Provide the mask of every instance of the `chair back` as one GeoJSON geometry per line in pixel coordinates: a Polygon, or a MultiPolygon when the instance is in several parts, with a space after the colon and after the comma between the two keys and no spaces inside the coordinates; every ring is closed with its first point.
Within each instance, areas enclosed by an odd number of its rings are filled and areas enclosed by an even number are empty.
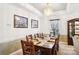
{"type": "Polygon", "coordinates": [[[33,39],[32,35],[28,35],[27,37],[26,35],[26,41],[31,41],[33,39]]]}
{"type": "Polygon", "coordinates": [[[43,40],[44,38],[44,34],[42,33],[41,32],[40,36],[43,40]]]}
{"type": "Polygon", "coordinates": [[[37,33],[38,34],[34,34],[34,38],[39,38],[39,34],[37,33]]]}
{"type": "Polygon", "coordinates": [[[28,41],[28,38],[26,34],[26,41],[28,41]]]}
{"type": "Polygon", "coordinates": [[[21,40],[22,49],[23,51],[23,55],[34,55],[35,53],[34,45],[32,41],[25,41],[21,40]]]}
{"type": "Polygon", "coordinates": [[[36,38],[36,34],[34,34],[34,38],[36,38]]]}
{"type": "Polygon", "coordinates": [[[33,39],[32,34],[30,35],[28,35],[28,39],[33,39]]]}
{"type": "Polygon", "coordinates": [[[38,33],[36,34],[39,39],[39,34],[38,33]]]}

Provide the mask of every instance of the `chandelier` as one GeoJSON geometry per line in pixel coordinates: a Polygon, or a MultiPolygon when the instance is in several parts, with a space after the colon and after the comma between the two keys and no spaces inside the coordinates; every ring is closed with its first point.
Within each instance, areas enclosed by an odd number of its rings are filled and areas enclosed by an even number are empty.
{"type": "Polygon", "coordinates": [[[53,11],[52,13],[52,9],[51,4],[47,3],[44,9],[44,15],[48,16],[52,15],[53,11]]]}

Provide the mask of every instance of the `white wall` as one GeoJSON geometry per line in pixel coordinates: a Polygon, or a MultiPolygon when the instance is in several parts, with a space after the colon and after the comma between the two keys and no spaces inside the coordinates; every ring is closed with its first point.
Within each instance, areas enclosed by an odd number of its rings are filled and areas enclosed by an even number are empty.
{"type": "Polygon", "coordinates": [[[3,29],[3,22],[2,17],[3,19],[4,10],[1,10],[2,9],[3,9],[2,5],[0,4],[0,39],[4,38],[2,37],[3,35],[2,29],[3,31],[2,27],[3,29]]]}
{"type": "Polygon", "coordinates": [[[63,35],[67,35],[67,21],[72,19],[75,18],[79,18],[79,3],[70,3],[72,4],[68,4],[68,8],[63,15],[59,15],[60,17],[60,34],[63,35]]]}
{"type": "MultiPolygon", "coordinates": [[[[28,11],[18,7],[14,5],[11,5],[11,4],[0,4],[0,33],[3,33],[3,35],[1,34],[0,36],[1,36],[0,38],[0,43],[2,43],[2,42],[7,42],[7,41],[10,41],[15,39],[18,39],[18,38],[25,37],[26,35],[28,35],[28,34],[33,34],[39,32],[40,29],[40,19],[39,19],[37,14],[36,15],[31,13],[31,12],[28,11]],[[28,18],[28,28],[14,28],[14,14],[26,17],[28,18]],[[38,20],[39,23],[39,28],[34,28],[34,29],[31,29],[31,19],[35,19],[38,20]],[[1,29],[3,29],[1,30],[1,29]],[[3,37],[2,36],[3,36],[3,37]],[[2,38],[1,38],[2,37],[2,38]]],[[[30,7],[29,7],[30,8],[30,7]]]]}
{"type": "Polygon", "coordinates": [[[67,9],[67,10],[54,13],[51,17],[47,17],[43,16],[45,17],[42,16],[41,18],[36,14],[29,12],[29,11],[19,7],[9,4],[0,4],[0,34],[1,32],[0,37],[0,42],[4,42],[12,40],[23,37],[27,34],[31,34],[32,32],[32,34],[36,33],[40,31],[40,32],[49,33],[50,29],[50,27],[49,20],[52,19],[60,19],[59,30],[60,30],[60,34],[63,35],[67,35],[67,21],[74,18],[79,18],[79,10],[78,12],[79,8],[79,4],[69,4],[68,8],[67,9]],[[13,23],[14,19],[13,15],[14,15],[15,14],[27,17],[28,18],[29,18],[28,20],[29,22],[28,26],[29,25],[28,27],[30,28],[13,28],[14,21],[13,23]],[[37,20],[39,20],[39,28],[35,29],[31,29],[31,19],[33,18],[37,20]]]}
{"type": "Polygon", "coordinates": [[[48,28],[49,26],[48,18],[46,16],[45,18],[41,18],[40,23],[40,32],[47,33],[48,35],[49,31],[48,29],[50,28],[48,28]]]}
{"type": "Polygon", "coordinates": [[[75,18],[79,18],[79,13],[78,15],[79,12],[75,12],[75,13],[63,15],[59,18],[61,19],[60,22],[61,22],[60,25],[61,23],[60,28],[60,33],[63,35],[67,35],[67,21],[72,19],[75,18]]]}

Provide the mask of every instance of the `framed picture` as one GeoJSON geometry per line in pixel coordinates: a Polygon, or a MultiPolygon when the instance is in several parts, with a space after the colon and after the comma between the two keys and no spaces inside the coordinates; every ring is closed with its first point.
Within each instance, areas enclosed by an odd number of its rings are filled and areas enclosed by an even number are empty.
{"type": "Polygon", "coordinates": [[[38,20],[36,20],[32,19],[31,22],[31,28],[38,28],[38,20]]]}
{"type": "Polygon", "coordinates": [[[14,28],[28,28],[28,18],[21,16],[18,15],[14,15],[14,28]]]}

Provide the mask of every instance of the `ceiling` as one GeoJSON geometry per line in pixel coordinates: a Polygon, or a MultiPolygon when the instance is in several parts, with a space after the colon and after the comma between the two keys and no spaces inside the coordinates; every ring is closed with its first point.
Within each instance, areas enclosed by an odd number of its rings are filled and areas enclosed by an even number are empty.
{"type": "MultiPolygon", "coordinates": [[[[50,3],[50,6],[53,11],[57,11],[66,10],[67,4],[68,3],[50,3]]],[[[47,6],[47,3],[30,3],[30,5],[31,5],[41,12],[43,12],[45,7],[47,6]]]]}

